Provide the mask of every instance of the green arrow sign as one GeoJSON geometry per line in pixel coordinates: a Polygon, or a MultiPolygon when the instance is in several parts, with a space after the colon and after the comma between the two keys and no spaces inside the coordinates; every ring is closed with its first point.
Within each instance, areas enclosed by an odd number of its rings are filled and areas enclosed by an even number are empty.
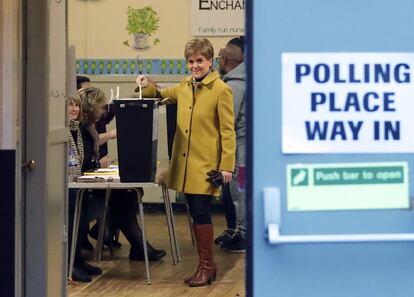
{"type": "Polygon", "coordinates": [[[287,179],[288,211],[331,210],[358,209],[372,209],[405,208],[409,208],[409,197],[408,166],[407,162],[385,162],[381,163],[361,163],[319,164],[293,164],[287,166],[287,179]]]}

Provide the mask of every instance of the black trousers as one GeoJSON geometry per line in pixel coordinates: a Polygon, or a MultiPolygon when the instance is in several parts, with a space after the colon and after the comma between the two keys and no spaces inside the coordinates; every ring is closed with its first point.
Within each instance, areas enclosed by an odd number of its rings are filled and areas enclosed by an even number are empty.
{"type": "Polygon", "coordinates": [[[123,190],[112,190],[109,202],[109,210],[110,222],[112,230],[110,231],[114,232],[122,226],[128,226],[133,225],[139,229],[136,216],[138,212],[138,202],[135,191],[127,190],[121,189],[123,190]]]}
{"type": "MultiPolygon", "coordinates": [[[[83,199],[81,215],[79,221],[79,226],[75,254],[75,266],[79,265],[80,263],[84,261],[81,256],[81,240],[87,235],[89,222],[93,221],[102,215],[105,209],[104,203],[104,199],[95,195],[89,191],[85,191],[83,199]]],[[[68,254],[70,260],[70,249],[72,241],[72,232],[74,224],[74,217],[77,189],[69,189],[69,201],[68,205],[69,211],[68,221],[69,225],[68,232],[68,244],[69,250],[68,254]]]]}
{"type": "Polygon", "coordinates": [[[208,195],[194,194],[185,194],[185,198],[186,198],[190,213],[194,224],[212,224],[211,211],[211,205],[213,196],[208,195]]]}
{"type": "Polygon", "coordinates": [[[233,200],[231,196],[230,190],[229,183],[225,183],[227,184],[222,185],[222,196],[221,196],[223,204],[227,226],[228,229],[236,229],[236,222],[237,222],[235,206],[233,200]]]}
{"type": "MultiPolygon", "coordinates": [[[[137,245],[137,240],[141,240],[141,230],[137,222],[137,215],[139,207],[136,192],[132,190],[120,189],[115,189],[111,191],[111,195],[109,200],[108,211],[109,215],[108,219],[109,227],[109,238],[112,238],[116,231],[120,229],[132,245],[137,245]]],[[[105,190],[95,190],[94,194],[98,196],[105,197],[105,190]]],[[[99,228],[97,224],[92,228],[97,231],[99,228]]],[[[141,195],[143,195],[143,190],[140,188],[141,195]]]]}

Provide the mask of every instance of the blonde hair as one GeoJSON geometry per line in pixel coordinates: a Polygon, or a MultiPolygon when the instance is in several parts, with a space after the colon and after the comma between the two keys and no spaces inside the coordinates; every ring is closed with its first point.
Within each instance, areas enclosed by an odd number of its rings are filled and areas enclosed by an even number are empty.
{"type": "Polygon", "coordinates": [[[104,105],[107,104],[105,95],[103,91],[95,87],[90,87],[84,88],[78,90],[77,92],[80,98],[82,105],[82,111],[84,122],[88,122],[89,124],[93,124],[98,121],[102,114],[104,105]]]}
{"type": "Polygon", "coordinates": [[[209,60],[213,58],[214,56],[214,49],[212,44],[208,39],[204,38],[195,38],[187,42],[185,46],[184,55],[187,60],[192,55],[196,54],[200,54],[209,60]]]}
{"type": "Polygon", "coordinates": [[[79,117],[75,120],[79,121],[82,120],[83,116],[82,113],[82,103],[80,98],[78,97],[80,96],[68,96],[66,100],[66,105],[68,105],[72,102],[80,108],[78,116],[79,117]]]}

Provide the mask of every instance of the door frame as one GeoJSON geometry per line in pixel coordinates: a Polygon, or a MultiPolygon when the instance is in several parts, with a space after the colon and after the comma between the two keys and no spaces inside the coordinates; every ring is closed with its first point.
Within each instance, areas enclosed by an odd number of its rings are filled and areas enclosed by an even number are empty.
{"type": "Polygon", "coordinates": [[[66,158],[68,132],[65,116],[67,53],[67,1],[62,0],[46,1],[24,0],[23,11],[23,47],[25,60],[23,73],[24,89],[22,108],[24,149],[22,158],[26,163],[30,160],[35,160],[36,164],[34,171],[24,170],[22,181],[22,194],[24,202],[24,265],[23,272],[24,276],[23,291],[23,296],[66,296],[67,286],[67,263],[66,246],[67,242],[66,211],[65,203],[67,196],[66,158]]]}
{"type": "Polygon", "coordinates": [[[253,89],[253,70],[254,66],[253,55],[253,42],[254,38],[253,29],[253,1],[246,1],[245,21],[246,43],[247,52],[246,63],[246,103],[247,127],[246,166],[249,170],[246,170],[246,197],[251,197],[250,199],[246,199],[246,212],[248,228],[247,237],[248,246],[246,256],[246,296],[249,297],[253,296],[254,279],[253,270],[253,260],[254,238],[253,234],[254,230],[253,219],[254,208],[253,195],[253,186],[254,182],[253,167],[253,113],[254,106],[253,89]]]}
{"type": "Polygon", "coordinates": [[[0,187],[2,191],[0,202],[0,226],[3,243],[3,248],[0,257],[1,264],[0,270],[0,284],[3,296],[22,296],[23,270],[22,244],[23,224],[23,212],[21,190],[20,158],[21,154],[21,110],[22,88],[22,36],[21,32],[22,24],[22,0],[2,0],[0,4],[0,117],[0,164],[0,187]]]}

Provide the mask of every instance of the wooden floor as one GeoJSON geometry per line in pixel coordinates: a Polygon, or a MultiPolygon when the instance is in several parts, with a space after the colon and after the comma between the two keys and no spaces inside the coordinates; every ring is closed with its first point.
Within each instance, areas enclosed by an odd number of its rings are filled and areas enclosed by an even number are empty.
{"type": "MultiPolygon", "coordinates": [[[[150,270],[153,284],[147,286],[144,262],[130,262],[128,258],[129,246],[125,239],[121,236],[122,248],[115,251],[115,256],[111,258],[108,251],[104,251],[102,263],[90,263],[102,267],[104,271],[103,275],[97,277],[90,283],[68,283],[68,297],[132,297],[136,296],[145,297],[192,297],[222,297],[245,296],[245,255],[226,253],[215,246],[215,259],[219,269],[216,282],[209,286],[198,288],[190,288],[183,282],[183,278],[194,273],[198,260],[195,249],[192,245],[186,216],[182,214],[175,214],[176,228],[182,261],[174,266],[172,261],[165,218],[164,214],[146,214],[145,218],[147,239],[157,248],[163,247],[167,252],[167,256],[159,262],[150,262],[150,270]]],[[[215,226],[215,235],[220,234],[224,229],[225,224],[223,215],[215,215],[213,219],[215,226]]]]}

